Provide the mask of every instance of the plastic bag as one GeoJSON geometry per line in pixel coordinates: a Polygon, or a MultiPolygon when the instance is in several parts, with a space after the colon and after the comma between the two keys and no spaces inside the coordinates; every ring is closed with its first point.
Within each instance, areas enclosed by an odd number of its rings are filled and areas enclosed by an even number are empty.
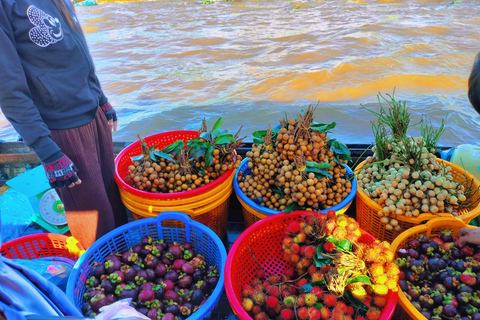
{"type": "Polygon", "coordinates": [[[2,223],[1,228],[2,241],[4,242],[21,237],[29,226],[31,224],[34,211],[28,198],[24,194],[12,189],[8,189],[0,198],[0,211],[2,223]]]}
{"type": "Polygon", "coordinates": [[[131,306],[131,298],[126,298],[128,299],[123,299],[116,302],[110,305],[105,306],[100,309],[100,313],[93,319],[97,320],[123,320],[131,319],[148,320],[151,319],[142,314],[138,312],[135,308],[131,306]]]}
{"type": "Polygon", "coordinates": [[[36,259],[29,260],[17,259],[11,259],[16,263],[35,271],[54,284],[58,286],[61,290],[65,292],[69,276],[75,264],[73,260],[61,257],[44,257],[36,259]]]}

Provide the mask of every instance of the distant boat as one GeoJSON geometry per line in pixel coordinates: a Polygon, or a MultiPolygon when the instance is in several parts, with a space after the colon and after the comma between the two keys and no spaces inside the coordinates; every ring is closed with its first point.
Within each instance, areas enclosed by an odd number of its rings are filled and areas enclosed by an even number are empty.
{"type": "Polygon", "coordinates": [[[97,0],[85,0],[87,1],[75,2],[74,0],[75,5],[78,6],[85,6],[96,5],[98,4],[97,0]]]}

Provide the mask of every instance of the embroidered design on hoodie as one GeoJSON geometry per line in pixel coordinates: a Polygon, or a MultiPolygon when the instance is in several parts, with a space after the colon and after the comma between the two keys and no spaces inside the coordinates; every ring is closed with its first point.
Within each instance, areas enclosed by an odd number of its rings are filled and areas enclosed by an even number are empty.
{"type": "Polygon", "coordinates": [[[33,5],[30,5],[27,10],[27,15],[32,24],[36,26],[29,31],[29,36],[32,42],[41,47],[46,47],[51,44],[53,44],[63,39],[63,32],[59,19],[51,16],[33,5]]]}

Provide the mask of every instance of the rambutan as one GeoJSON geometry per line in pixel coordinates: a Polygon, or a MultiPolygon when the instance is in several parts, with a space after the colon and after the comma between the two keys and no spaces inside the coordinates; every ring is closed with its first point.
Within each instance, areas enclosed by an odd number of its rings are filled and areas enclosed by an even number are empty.
{"type": "Polygon", "coordinates": [[[331,312],[329,308],[325,307],[322,307],[320,310],[320,316],[322,320],[326,320],[330,319],[331,312]]]}
{"type": "Polygon", "coordinates": [[[288,267],[288,268],[284,270],[284,274],[288,279],[292,279],[295,275],[295,268],[293,267],[288,267]]]}
{"type": "Polygon", "coordinates": [[[260,306],[264,305],[266,300],[265,296],[263,292],[257,292],[253,295],[253,299],[254,303],[260,306]]]}
{"type": "Polygon", "coordinates": [[[276,284],[280,283],[280,277],[278,276],[279,275],[273,274],[268,277],[268,281],[272,284],[276,284]]]}
{"type": "Polygon", "coordinates": [[[273,309],[278,306],[279,302],[278,298],[273,296],[268,296],[268,298],[266,300],[266,304],[268,307],[273,309]]]}
{"type": "Polygon", "coordinates": [[[334,210],[328,210],[326,213],[326,215],[327,219],[331,219],[336,217],[336,211],[334,210]]]}
{"type": "Polygon", "coordinates": [[[295,318],[295,317],[294,313],[292,309],[282,309],[280,312],[280,316],[281,320],[291,320],[295,318]]]}
{"type": "Polygon", "coordinates": [[[255,276],[260,279],[265,279],[266,274],[264,269],[260,268],[258,268],[255,273],[255,276]]]}
{"type": "Polygon", "coordinates": [[[308,318],[310,320],[320,320],[320,311],[318,309],[311,307],[312,308],[308,308],[307,312],[308,318]]]}
{"type": "Polygon", "coordinates": [[[269,290],[266,292],[271,296],[273,296],[278,298],[282,295],[281,294],[280,290],[278,286],[271,286],[269,290]]]}
{"type": "Polygon", "coordinates": [[[291,247],[290,248],[292,252],[292,253],[297,254],[299,254],[301,250],[301,248],[299,244],[297,243],[293,243],[291,247]]]}
{"type": "Polygon", "coordinates": [[[371,286],[374,294],[380,296],[386,296],[388,293],[388,287],[385,285],[377,284],[379,285],[373,285],[371,286]]]}
{"type": "Polygon", "coordinates": [[[365,260],[363,261],[374,263],[378,262],[381,252],[378,247],[374,247],[376,248],[369,248],[365,251],[363,259],[365,260]]]}
{"type": "Polygon", "coordinates": [[[386,275],[382,274],[383,275],[375,276],[374,279],[374,283],[380,285],[385,284],[388,279],[386,275]]]}
{"type": "Polygon", "coordinates": [[[301,233],[297,234],[294,238],[294,243],[303,244],[306,240],[306,234],[304,233],[301,233]]]}
{"type": "Polygon", "coordinates": [[[338,310],[342,311],[343,314],[347,313],[347,305],[343,302],[341,301],[337,301],[339,302],[336,302],[333,308],[336,310],[338,310]]]}
{"type": "Polygon", "coordinates": [[[285,237],[282,242],[282,243],[284,247],[284,249],[289,248],[292,246],[293,242],[293,238],[289,237],[285,237]]]}
{"type": "Polygon", "coordinates": [[[293,308],[295,305],[296,301],[296,297],[291,295],[287,296],[283,299],[283,304],[288,308],[293,308]]]}
{"type": "Polygon", "coordinates": [[[299,261],[303,268],[307,269],[307,268],[312,264],[313,260],[305,256],[303,257],[302,257],[300,261],[299,261]]]}
{"type": "Polygon", "coordinates": [[[335,239],[340,240],[344,239],[347,235],[347,231],[345,227],[339,227],[337,226],[333,232],[332,235],[335,239]]]}
{"type": "Polygon", "coordinates": [[[255,291],[253,287],[252,286],[248,284],[244,284],[242,287],[242,293],[243,297],[251,297],[255,291]]]}
{"type": "Polygon", "coordinates": [[[313,259],[316,253],[316,248],[317,247],[309,245],[311,246],[307,246],[305,249],[304,255],[308,258],[313,259]]]}
{"type": "Polygon", "coordinates": [[[316,295],[310,292],[305,295],[305,304],[310,307],[313,306],[317,303],[318,299],[316,295]]]}
{"type": "Polygon", "coordinates": [[[312,235],[314,231],[314,227],[311,225],[307,225],[306,227],[305,225],[304,231],[307,236],[308,236],[312,235]]]}
{"type": "Polygon", "coordinates": [[[378,308],[374,307],[370,307],[366,313],[366,318],[369,320],[378,320],[380,317],[381,312],[378,308]]]}
{"type": "Polygon", "coordinates": [[[282,290],[281,292],[281,296],[284,298],[290,296],[292,293],[288,290],[282,290]]]}
{"type": "Polygon", "coordinates": [[[355,234],[351,232],[349,232],[345,237],[345,239],[353,243],[357,242],[357,241],[359,237],[359,234],[358,236],[355,234]]]}
{"type": "Polygon", "coordinates": [[[384,269],[383,264],[373,263],[375,264],[370,265],[369,269],[370,273],[373,277],[379,276],[384,274],[384,269]]]}
{"type": "Polygon", "coordinates": [[[323,299],[325,306],[329,307],[333,307],[335,305],[337,301],[336,297],[331,294],[328,294],[324,295],[323,299]]]}
{"type": "Polygon", "coordinates": [[[355,286],[349,289],[353,296],[357,299],[361,301],[363,301],[366,299],[367,293],[364,287],[360,285],[359,286],[355,286]]]}
{"type": "Polygon", "coordinates": [[[290,263],[288,262],[292,262],[291,259],[291,253],[284,253],[284,258],[285,262],[290,263]]]}
{"type": "Polygon", "coordinates": [[[299,233],[301,228],[300,224],[296,221],[292,221],[287,227],[287,232],[294,233],[292,234],[297,234],[299,233]]]}
{"type": "Polygon", "coordinates": [[[353,307],[349,306],[347,306],[347,311],[346,313],[351,316],[353,316],[355,311],[354,311],[353,307]]]}
{"type": "Polygon", "coordinates": [[[267,320],[269,319],[268,315],[264,312],[260,312],[256,314],[255,315],[254,319],[257,320],[267,320]]]}
{"type": "Polygon", "coordinates": [[[332,312],[331,317],[332,320],[344,320],[344,313],[342,311],[334,309],[332,312]]]}
{"type": "Polygon", "coordinates": [[[258,305],[254,305],[253,309],[252,307],[252,312],[250,313],[254,314],[257,314],[261,312],[261,307],[258,305]]]}
{"type": "Polygon", "coordinates": [[[344,314],[344,316],[343,320],[352,320],[352,317],[350,315],[344,314]]]}
{"type": "Polygon", "coordinates": [[[316,282],[324,280],[323,279],[323,272],[321,271],[317,271],[311,274],[311,278],[312,282],[316,282]]]}
{"type": "Polygon", "coordinates": [[[335,221],[333,220],[328,220],[326,223],[326,233],[329,235],[331,235],[334,231],[337,226],[335,221]]]}
{"type": "Polygon", "coordinates": [[[298,319],[304,320],[308,320],[308,309],[305,307],[301,307],[297,309],[297,315],[298,319]]]}
{"type": "Polygon", "coordinates": [[[395,256],[394,252],[391,250],[390,249],[382,251],[381,256],[384,260],[386,263],[390,263],[394,261],[395,256]]]}
{"type": "Polygon", "coordinates": [[[313,264],[309,266],[308,269],[308,273],[311,275],[318,271],[319,269],[317,268],[315,264],[313,264]]]}
{"type": "Polygon", "coordinates": [[[290,262],[291,262],[295,264],[299,262],[300,261],[300,257],[299,254],[293,254],[293,253],[289,256],[290,262]]]}
{"type": "Polygon", "coordinates": [[[394,263],[387,263],[385,266],[385,272],[389,277],[393,275],[398,275],[400,272],[400,268],[394,263]]]}
{"type": "Polygon", "coordinates": [[[380,309],[381,309],[386,305],[388,301],[386,297],[387,296],[375,296],[374,295],[373,300],[374,305],[380,309]]]}
{"type": "Polygon", "coordinates": [[[333,252],[335,248],[335,244],[332,242],[328,241],[323,244],[323,249],[324,251],[329,253],[333,252]]]}
{"type": "Polygon", "coordinates": [[[242,302],[242,307],[243,307],[245,311],[249,312],[250,310],[251,312],[254,306],[254,303],[252,299],[248,298],[244,298],[242,302]]]}
{"type": "Polygon", "coordinates": [[[348,223],[348,217],[343,214],[341,214],[336,216],[336,223],[338,227],[346,227],[348,223]]]}
{"type": "Polygon", "coordinates": [[[357,320],[368,320],[364,317],[362,316],[358,316],[354,319],[357,320]]]}
{"type": "Polygon", "coordinates": [[[254,286],[254,290],[257,292],[263,292],[265,289],[264,285],[262,284],[264,283],[259,283],[261,284],[257,284],[254,286]]]}
{"type": "Polygon", "coordinates": [[[397,286],[398,280],[398,276],[390,278],[385,282],[385,284],[387,287],[387,289],[394,290],[397,286]]]}
{"type": "Polygon", "coordinates": [[[354,219],[353,222],[349,219],[348,220],[348,224],[347,222],[346,228],[349,233],[351,233],[358,229],[359,229],[359,225],[354,219]]]}
{"type": "Polygon", "coordinates": [[[299,307],[304,307],[306,305],[305,300],[305,294],[302,294],[298,296],[296,302],[296,306],[299,307]]]}
{"type": "Polygon", "coordinates": [[[303,278],[300,279],[295,282],[296,287],[300,288],[308,283],[307,279],[303,278]]]}
{"type": "Polygon", "coordinates": [[[313,287],[310,292],[310,293],[315,295],[318,298],[316,299],[321,299],[323,297],[324,291],[323,292],[322,288],[318,287],[313,287]]]}

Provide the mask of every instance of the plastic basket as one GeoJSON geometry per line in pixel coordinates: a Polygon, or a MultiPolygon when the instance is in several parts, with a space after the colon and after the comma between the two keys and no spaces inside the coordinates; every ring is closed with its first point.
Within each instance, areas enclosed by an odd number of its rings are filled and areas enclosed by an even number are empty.
{"type": "MultiPolygon", "coordinates": [[[[401,231],[386,230],[385,224],[381,223],[378,212],[382,207],[367,195],[359,185],[357,189],[356,208],[357,220],[362,228],[378,239],[387,241],[391,243],[399,234],[413,227],[435,218],[442,217],[452,217],[451,213],[439,213],[435,214],[427,213],[422,213],[416,217],[408,217],[397,215],[396,218],[401,227],[401,231]]],[[[465,178],[464,172],[468,179],[473,180],[473,184],[476,189],[480,186],[480,181],[472,175],[456,165],[438,158],[436,162],[442,162],[451,167],[453,179],[457,182],[462,182],[465,178]]],[[[480,195],[475,199],[476,207],[470,211],[464,210],[460,211],[458,218],[468,224],[473,219],[480,215],[480,195]]],[[[355,172],[358,174],[363,166],[367,163],[364,161],[357,166],[355,172]]]]}
{"type": "MultiPolygon", "coordinates": [[[[281,275],[285,269],[292,265],[284,261],[284,252],[282,246],[282,242],[285,235],[285,228],[293,221],[300,221],[302,216],[306,214],[313,214],[309,211],[296,211],[288,214],[281,213],[267,217],[255,223],[245,230],[236,240],[230,250],[227,259],[225,270],[225,286],[227,297],[236,315],[243,320],[252,319],[244,309],[241,304],[243,299],[241,289],[243,285],[251,282],[260,263],[268,276],[274,274],[281,275]]],[[[396,307],[398,292],[389,292],[387,304],[382,311],[380,319],[390,319],[396,307]]],[[[362,235],[359,239],[360,242],[370,243],[376,240],[362,229],[362,235]]]]}
{"type": "Polygon", "coordinates": [[[224,287],[224,274],[227,255],[226,250],[221,240],[214,232],[204,225],[193,220],[185,214],[180,212],[164,212],[156,217],[138,220],[127,224],[111,231],[93,243],[80,258],[75,265],[68,280],[66,293],[68,298],[79,310],[84,302],[85,282],[91,275],[91,269],[94,263],[103,263],[108,254],[125,251],[140,243],[142,237],[146,235],[156,239],[163,239],[167,242],[191,242],[195,251],[205,256],[207,265],[216,265],[220,273],[220,277],[216,287],[204,305],[188,318],[190,320],[206,318],[210,315],[219,300],[224,287]],[[183,227],[175,228],[163,226],[169,220],[174,220],[182,223],[183,227]]]}
{"type": "MultiPolygon", "coordinates": [[[[248,166],[248,157],[242,160],[241,164],[236,172],[233,181],[233,187],[237,197],[241,205],[245,223],[247,227],[260,220],[271,215],[280,213],[281,211],[274,210],[263,206],[257,203],[245,195],[239,187],[238,177],[238,173],[241,172],[245,175],[251,175],[251,170],[248,166]]],[[[350,206],[356,194],[357,184],[355,176],[352,181],[352,185],[350,194],[338,204],[326,210],[333,210],[340,214],[344,213],[350,206]]],[[[352,176],[353,172],[347,165],[346,167],[348,176],[352,176]]]]}
{"type": "MultiPolygon", "coordinates": [[[[158,213],[166,211],[177,211],[186,213],[194,220],[205,224],[221,237],[225,237],[227,226],[229,198],[231,193],[233,192],[232,183],[234,176],[234,169],[230,170],[207,185],[188,191],[173,193],[153,193],[140,190],[133,187],[125,181],[125,177],[129,174],[128,166],[133,164],[131,157],[138,156],[141,152],[141,148],[140,141],[136,141],[128,146],[118,154],[115,160],[115,179],[119,187],[121,199],[127,208],[132,212],[132,216],[137,220],[142,218],[156,216],[158,213]]],[[[197,131],[171,131],[169,132],[159,133],[144,138],[145,142],[150,146],[157,145],[157,148],[162,148],[172,143],[181,139],[185,142],[199,136],[197,131]]],[[[171,227],[177,227],[174,223],[171,227]]]]}
{"type": "MultiPolygon", "coordinates": [[[[433,219],[425,224],[414,227],[400,234],[392,243],[391,248],[395,252],[401,248],[405,248],[408,241],[413,238],[423,233],[429,238],[433,237],[440,236],[442,231],[448,230],[451,231],[453,236],[456,236],[458,232],[461,228],[467,228],[474,229],[475,227],[467,224],[458,218],[450,217],[442,217],[433,219]]],[[[413,306],[400,288],[398,286],[399,295],[398,293],[398,298],[400,306],[395,312],[394,319],[405,320],[415,319],[416,320],[426,320],[426,318],[416,309],[413,306]]]]}
{"type": "Polygon", "coordinates": [[[30,260],[43,257],[62,257],[77,261],[80,255],[83,253],[84,249],[81,244],[77,241],[73,247],[67,243],[70,237],[61,234],[49,233],[41,233],[21,237],[7,242],[3,243],[1,247],[1,255],[7,258],[14,259],[26,259],[30,260]]]}

